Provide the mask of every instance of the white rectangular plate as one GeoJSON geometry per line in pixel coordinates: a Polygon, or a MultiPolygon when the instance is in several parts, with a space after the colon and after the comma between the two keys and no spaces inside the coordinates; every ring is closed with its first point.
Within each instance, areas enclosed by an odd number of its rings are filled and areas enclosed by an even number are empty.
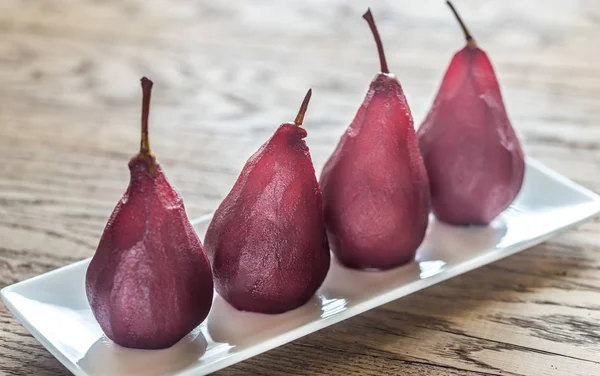
{"type": "MultiPolygon", "coordinates": [[[[126,349],[114,344],[103,335],[90,310],[84,290],[84,278],[89,259],[56,270],[5,288],[1,293],[4,303],[31,333],[60,361],[75,375],[204,375],[241,361],[386,303],[458,275],[516,253],[543,241],[560,231],[571,227],[600,213],[600,197],[534,161],[529,159],[525,182],[521,193],[512,206],[488,227],[455,227],[432,221],[426,239],[419,249],[416,262],[385,272],[365,272],[343,268],[334,258],[326,280],[316,295],[308,304],[293,311],[278,315],[264,315],[236,311],[217,295],[207,319],[194,332],[170,349],[154,351],[126,349]]],[[[210,215],[194,221],[197,230],[202,238],[210,220],[210,215]]]]}

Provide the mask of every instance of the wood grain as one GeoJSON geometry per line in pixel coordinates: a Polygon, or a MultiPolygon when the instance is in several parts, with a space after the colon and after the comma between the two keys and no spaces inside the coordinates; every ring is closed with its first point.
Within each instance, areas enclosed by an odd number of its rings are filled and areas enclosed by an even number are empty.
{"type": "MultiPolygon", "coordinates": [[[[284,121],[291,121],[307,87],[313,87],[313,99],[305,120],[311,152],[318,171],[355,112],[378,65],[373,40],[360,15],[370,5],[381,30],[390,67],[401,79],[417,124],[422,120],[450,57],[463,43],[458,27],[441,0],[405,1],[310,1],[154,0],[73,0],[57,1],[1,0],[0,5],[0,288],[92,255],[108,215],[127,185],[127,162],[138,146],[139,77],[146,74],[156,82],[150,126],[152,145],[171,181],[183,195],[191,218],[211,212],[228,191],[247,157],[284,121]]],[[[600,376],[600,220],[596,219],[547,243],[397,301],[221,371],[221,375],[565,375],[600,376]]],[[[553,0],[507,1],[455,0],[475,37],[493,59],[512,119],[530,155],[592,190],[600,191],[600,44],[600,9],[594,0],[564,1],[553,0]]],[[[68,372],[0,305],[0,373],[10,375],[62,375],[68,372]]]]}

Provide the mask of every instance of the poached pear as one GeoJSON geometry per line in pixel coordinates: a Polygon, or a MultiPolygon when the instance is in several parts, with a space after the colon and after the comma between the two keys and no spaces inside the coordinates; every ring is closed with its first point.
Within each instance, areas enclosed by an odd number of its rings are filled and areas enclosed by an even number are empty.
{"type": "Polygon", "coordinates": [[[455,54],[446,72],[434,102],[426,118],[418,130],[419,145],[429,175],[433,213],[439,220],[456,225],[486,225],[510,205],[520,191],[523,182],[525,168],[524,155],[520,143],[508,117],[495,73],[487,54],[479,48],[451,3],[447,2],[463,30],[467,41],[466,46],[455,54]]]}
{"type": "Polygon", "coordinates": [[[424,238],[428,222],[429,206],[429,191],[427,174],[419,151],[411,113],[402,88],[396,77],[389,72],[380,37],[369,9],[363,17],[367,20],[375,39],[380,59],[381,70],[372,81],[366,96],[354,119],[340,140],[334,152],[325,165],[320,178],[328,238],[332,250],[343,264],[350,267],[368,269],[388,269],[410,262],[414,258],[418,247],[424,238]]]}
{"type": "Polygon", "coordinates": [[[323,216],[321,194],[308,148],[304,139],[308,133],[301,126],[311,93],[309,89],[294,123],[282,123],[274,134],[247,162],[232,189],[217,209],[207,231],[205,239],[206,249],[212,264],[216,289],[220,296],[238,310],[273,314],[288,311],[305,304],[322,284],[329,269],[330,257],[323,216]]]}
{"type": "Polygon", "coordinates": [[[143,91],[142,120],[142,136],[140,153],[131,159],[129,166],[131,176],[129,186],[110,217],[86,273],[86,293],[93,313],[105,335],[121,346],[142,349],[159,349],[171,347],[201,323],[208,314],[212,303],[213,291],[213,281],[209,262],[202,245],[187,216],[182,199],[169,183],[149,146],[148,129],[148,120],[152,82],[145,77],[141,80],[143,91]]]}

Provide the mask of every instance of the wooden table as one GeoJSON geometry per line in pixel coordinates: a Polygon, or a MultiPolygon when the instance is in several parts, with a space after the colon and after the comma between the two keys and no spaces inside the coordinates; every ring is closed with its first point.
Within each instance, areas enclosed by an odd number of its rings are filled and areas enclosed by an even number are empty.
{"type": "MultiPolygon", "coordinates": [[[[291,121],[308,86],[315,90],[305,122],[311,151],[318,171],[355,113],[378,66],[372,36],[361,16],[368,4],[372,7],[384,41],[391,69],[397,73],[406,91],[417,124],[422,120],[452,53],[464,45],[460,29],[441,0],[380,2],[318,1],[129,0],[125,1],[93,0],[49,1],[1,0],[0,5],[0,288],[92,255],[109,214],[128,183],[127,161],[138,149],[140,94],[138,79],[144,74],[156,81],[151,126],[152,146],[171,180],[184,197],[190,218],[212,211],[232,185],[243,163],[282,121],[291,121]]],[[[537,247],[384,306],[224,370],[221,375],[383,375],[600,375],[600,220],[595,220],[537,247]]],[[[490,53],[502,83],[508,109],[530,155],[592,190],[600,192],[600,10],[595,1],[531,0],[527,1],[455,0],[480,45],[490,53]]],[[[0,310],[0,373],[11,375],[62,375],[68,372],[1,305],[0,310]]]]}

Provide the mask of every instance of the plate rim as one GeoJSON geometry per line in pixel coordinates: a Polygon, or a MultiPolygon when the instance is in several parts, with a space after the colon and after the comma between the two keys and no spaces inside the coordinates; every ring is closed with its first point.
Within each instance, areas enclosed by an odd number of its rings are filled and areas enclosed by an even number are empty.
{"type": "Polygon", "coordinates": [[[8,309],[36,340],[42,344],[46,350],[50,352],[56,359],[72,373],[76,376],[89,376],[89,374],[82,369],[75,363],[70,360],[35,327],[12,303],[7,295],[7,294],[11,292],[12,288],[23,283],[38,278],[36,277],[46,276],[51,273],[61,271],[70,266],[78,267],[89,259],[85,259],[51,271],[5,287],[0,292],[0,298],[8,309]]]}

